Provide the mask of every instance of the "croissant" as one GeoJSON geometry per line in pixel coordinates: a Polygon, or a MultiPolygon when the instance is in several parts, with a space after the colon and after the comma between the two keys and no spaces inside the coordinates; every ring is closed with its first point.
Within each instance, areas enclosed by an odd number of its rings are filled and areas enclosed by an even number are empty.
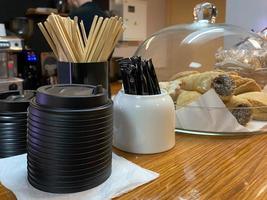
{"type": "Polygon", "coordinates": [[[251,103],[247,100],[236,96],[232,96],[230,100],[226,103],[225,104],[229,110],[234,116],[237,120],[239,124],[244,125],[245,125],[251,120],[253,112],[251,103]]]}
{"type": "Polygon", "coordinates": [[[209,72],[198,73],[192,74],[188,76],[178,79],[182,81],[181,88],[182,90],[196,91],[202,94],[208,91],[209,89],[214,88],[217,94],[221,97],[223,101],[228,101],[231,97],[233,94],[235,88],[235,84],[233,80],[230,76],[223,72],[219,71],[207,71],[209,72]]]}
{"type": "Polygon", "coordinates": [[[172,97],[173,101],[175,102],[178,96],[180,89],[180,87],[181,81],[177,80],[173,81],[167,82],[160,82],[159,84],[161,89],[162,89],[166,90],[168,94],[172,97]]]}
{"type": "Polygon", "coordinates": [[[173,80],[175,80],[188,76],[192,74],[197,74],[200,72],[196,71],[182,71],[184,72],[180,72],[174,75],[170,78],[171,82],[173,80]]]}
{"type": "Polygon", "coordinates": [[[238,75],[230,75],[230,76],[235,82],[236,87],[234,91],[234,95],[236,95],[248,92],[261,91],[261,88],[254,79],[249,78],[245,78],[238,75]]]}
{"type": "Polygon", "coordinates": [[[188,104],[189,104],[198,99],[202,94],[198,92],[194,91],[189,91],[181,90],[176,102],[176,108],[182,107],[187,105],[188,104]]]}
{"type": "Polygon", "coordinates": [[[242,98],[247,100],[252,104],[253,108],[253,119],[258,120],[267,121],[267,93],[265,92],[247,92],[249,93],[244,93],[237,96],[240,98],[242,98]]]}

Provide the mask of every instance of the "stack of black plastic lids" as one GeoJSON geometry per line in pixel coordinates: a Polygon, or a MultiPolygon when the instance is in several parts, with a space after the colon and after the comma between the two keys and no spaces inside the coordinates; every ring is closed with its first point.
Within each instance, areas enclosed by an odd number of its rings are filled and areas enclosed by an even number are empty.
{"type": "Polygon", "coordinates": [[[113,133],[112,101],[108,99],[107,92],[101,86],[75,85],[55,85],[53,86],[45,86],[38,89],[36,94],[36,98],[32,99],[29,109],[28,124],[28,179],[32,186],[40,190],[53,193],[70,193],[83,191],[99,185],[105,181],[111,175],[112,149],[112,131],[113,133]]]}
{"type": "Polygon", "coordinates": [[[22,96],[19,91],[9,91],[0,93],[0,158],[4,158],[21,154],[26,153],[27,127],[27,109],[29,105],[30,100],[34,95],[34,91],[26,91],[22,96]]]}

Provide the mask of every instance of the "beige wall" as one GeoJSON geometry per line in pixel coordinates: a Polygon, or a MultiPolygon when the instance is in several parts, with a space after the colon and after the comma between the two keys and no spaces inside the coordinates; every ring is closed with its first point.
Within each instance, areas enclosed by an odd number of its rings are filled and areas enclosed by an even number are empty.
{"type": "Polygon", "coordinates": [[[148,36],[166,27],[166,4],[166,0],[147,0],[147,34],[148,36]]]}
{"type": "MultiPolygon", "coordinates": [[[[215,58],[214,54],[219,47],[223,46],[223,42],[222,38],[212,39],[206,43],[198,42],[191,44],[186,45],[182,48],[180,42],[191,32],[183,31],[178,35],[170,33],[168,39],[165,43],[161,45],[161,49],[163,52],[167,52],[167,54],[160,53],[156,53],[152,56],[155,64],[159,79],[165,81],[167,80],[176,73],[188,70],[195,70],[204,71],[213,69],[215,58]],[[188,67],[193,63],[199,63],[202,67],[197,69],[188,67]],[[159,60],[162,62],[157,62],[159,60]]],[[[166,0],[166,26],[181,24],[191,24],[193,21],[193,8],[199,3],[204,2],[200,0],[166,0]]],[[[226,4],[225,0],[211,0],[208,2],[214,3],[218,9],[219,13],[216,23],[223,23],[225,20],[225,8],[226,4]]]]}
{"type": "MultiPolygon", "coordinates": [[[[166,0],[146,0],[147,2],[147,37],[156,32],[166,27],[166,0]]],[[[120,57],[129,57],[133,55],[136,50],[138,46],[134,45],[130,43],[125,43],[119,47],[115,49],[113,56],[120,57]]]]}
{"type": "MultiPolygon", "coordinates": [[[[193,21],[193,14],[192,16],[194,6],[199,3],[204,2],[204,0],[147,0],[147,36],[148,36],[160,30],[161,29],[171,25],[177,24],[192,23],[193,21]]],[[[133,55],[137,48],[137,46],[125,43],[121,46],[115,49],[114,56],[121,57],[128,57],[133,55]]],[[[215,4],[219,11],[219,15],[217,19],[217,23],[224,22],[225,20],[225,14],[226,0],[206,0],[215,4]]]]}
{"type": "MultiPolygon", "coordinates": [[[[192,23],[193,19],[193,9],[195,5],[206,1],[196,0],[165,0],[166,2],[166,25],[170,26],[171,25],[188,23],[192,23]]],[[[216,22],[219,23],[224,23],[225,21],[225,16],[226,0],[208,0],[208,2],[213,3],[215,4],[219,12],[216,22]]]]}

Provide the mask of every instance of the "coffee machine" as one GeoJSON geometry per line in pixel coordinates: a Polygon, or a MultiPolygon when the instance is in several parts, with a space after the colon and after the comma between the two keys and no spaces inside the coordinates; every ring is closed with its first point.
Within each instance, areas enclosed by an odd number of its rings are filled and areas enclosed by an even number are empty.
{"type": "Polygon", "coordinates": [[[14,36],[7,36],[3,33],[0,37],[0,92],[4,91],[13,90],[18,90],[22,91],[23,89],[23,80],[19,78],[17,78],[17,54],[23,50],[23,40],[18,37],[14,36]]]}
{"type": "Polygon", "coordinates": [[[16,54],[22,51],[23,47],[23,40],[15,36],[0,36],[0,78],[7,78],[16,77],[17,75],[17,63],[16,54]]]}
{"type": "Polygon", "coordinates": [[[34,21],[26,17],[17,17],[13,19],[12,19],[9,24],[9,30],[16,35],[21,38],[23,38],[23,40],[25,44],[23,50],[18,53],[17,54],[17,73],[18,71],[17,77],[22,78],[24,81],[23,85],[24,89],[29,90],[34,90],[38,88],[41,84],[41,80],[42,74],[41,68],[40,53],[31,49],[30,44],[29,46],[29,41],[33,33],[34,25],[34,21]]]}
{"type": "Polygon", "coordinates": [[[40,60],[40,56],[35,51],[29,50],[23,50],[23,51],[17,54],[18,70],[18,77],[23,79],[24,81],[23,87],[27,90],[36,90],[41,84],[41,78],[42,74],[41,73],[40,60]]]}

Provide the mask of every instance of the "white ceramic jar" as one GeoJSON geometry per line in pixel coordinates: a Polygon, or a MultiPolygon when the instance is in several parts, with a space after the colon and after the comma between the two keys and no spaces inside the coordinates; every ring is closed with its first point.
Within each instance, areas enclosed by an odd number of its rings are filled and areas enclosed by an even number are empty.
{"type": "Polygon", "coordinates": [[[117,148],[127,152],[143,154],[151,154],[166,151],[172,148],[175,144],[175,110],[173,102],[170,96],[164,91],[158,95],[132,95],[126,94],[121,90],[114,99],[114,128],[113,145],[117,148]]]}

